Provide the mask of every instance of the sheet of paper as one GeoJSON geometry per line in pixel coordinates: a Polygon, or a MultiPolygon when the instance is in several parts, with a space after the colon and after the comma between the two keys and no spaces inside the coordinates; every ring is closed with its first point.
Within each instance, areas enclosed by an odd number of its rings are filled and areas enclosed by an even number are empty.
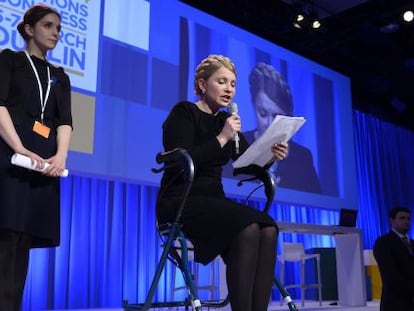
{"type": "Polygon", "coordinates": [[[302,127],[306,120],[304,117],[294,117],[278,115],[264,133],[253,143],[250,146],[237,160],[233,162],[233,168],[238,168],[247,166],[253,164],[255,164],[262,167],[271,161],[273,157],[271,150],[271,145],[284,141],[289,141],[294,134],[302,127]]]}

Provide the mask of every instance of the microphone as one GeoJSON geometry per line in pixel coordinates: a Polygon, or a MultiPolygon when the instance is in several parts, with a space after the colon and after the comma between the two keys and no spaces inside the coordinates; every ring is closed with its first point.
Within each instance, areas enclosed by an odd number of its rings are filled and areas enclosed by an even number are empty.
{"type": "MultiPolygon", "coordinates": [[[[236,103],[229,103],[227,107],[227,112],[232,115],[236,115],[238,112],[238,107],[236,103]]],[[[238,135],[237,131],[232,140],[235,142],[235,154],[239,154],[239,143],[240,139],[239,138],[239,133],[238,135]]]]}

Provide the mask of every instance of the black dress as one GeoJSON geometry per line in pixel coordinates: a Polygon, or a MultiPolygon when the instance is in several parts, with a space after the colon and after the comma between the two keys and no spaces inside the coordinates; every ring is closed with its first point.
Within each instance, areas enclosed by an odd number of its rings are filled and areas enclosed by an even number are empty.
{"type": "MultiPolygon", "coordinates": [[[[40,121],[41,106],[37,81],[31,65],[23,52],[14,52],[7,49],[0,52],[0,106],[5,106],[8,110],[15,128],[24,146],[44,158],[48,158],[54,155],[57,149],[57,127],[61,125],[72,125],[70,101],[70,84],[68,76],[64,73],[63,69],[55,67],[45,61],[32,56],[32,60],[38,72],[45,93],[47,86],[47,66],[49,66],[52,80],[50,94],[45,108],[44,123],[51,129],[48,139],[35,133],[32,129],[35,120],[40,121]]],[[[39,173],[11,165],[10,161],[13,151],[0,137],[0,230],[12,230],[29,234],[33,237],[32,247],[46,247],[59,245],[60,237],[60,183],[58,178],[48,177],[39,173]]]]}
{"type": "MultiPolygon", "coordinates": [[[[231,141],[222,148],[216,138],[222,129],[228,114],[220,111],[216,116],[201,111],[195,104],[188,102],[180,102],[174,107],[163,125],[163,143],[166,151],[179,147],[186,149],[193,159],[195,166],[195,178],[182,216],[183,230],[195,247],[195,260],[204,264],[209,263],[218,255],[226,251],[236,234],[251,223],[258,223],[262,226],[276,226],[274,220],[265,213],[226,198],[221,181],[222,166],[228,162],[234,151],[234,145],[231,141]]],[[[165,223],[173,220],[180,202],[178,196],[182,193],[182,179],[174,179],[177,172],[170,168],[163,175],[157,205],[157,218],[159,223],[165,223]]],[[[240,147],[241,153],[247,149],[248,145],[245,139],[241,136],[240,147]]]]}

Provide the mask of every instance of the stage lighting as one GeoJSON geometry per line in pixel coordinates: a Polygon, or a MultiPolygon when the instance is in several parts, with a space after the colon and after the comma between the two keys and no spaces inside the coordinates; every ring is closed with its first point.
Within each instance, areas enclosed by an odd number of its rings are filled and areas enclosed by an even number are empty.
{"type": "Polygon", "coordinates": [[[296,28],[301,29],[305,24],[308,17],[307,18],[307,14],[301,11],[295,15],[292,25],[296,28]]]}
{"type": "Polygon", "coordinates": [[[305,17],[303,13],[298,13],[296,16],[296,22],[300,23],[300,22],[304,21],[305,17]]]}
{"type": "Polygon", "coordinates": [[[312,23],[312,28],[315,29],[319,29],[321,26],[321,24],[319,20],[317,19],[315,19],[312,23]]]}
{"type": "Polygon", "coordinates": [[[414,19],[414,14],[412,10],[406,10],[403,14],[403,20],[408,23],[412,22],[414,19]]]}
{"type": "Polygon", "coordinates": [[[293,27],[300,29],[302,29],[302,26],[298,23],[295,22],[291,25],[293,25],[293,27]]]}
{"type": "Polygon", "coordinates": [[[322,26],[321,22],[317,13],[316,9],[308,4],[309,5],[303,6],[298,10],[296,12],[293,18],[293,24],[292,22],[293,27],[300,29],[308,29],[317,30],[321,28],[322,26]]]}

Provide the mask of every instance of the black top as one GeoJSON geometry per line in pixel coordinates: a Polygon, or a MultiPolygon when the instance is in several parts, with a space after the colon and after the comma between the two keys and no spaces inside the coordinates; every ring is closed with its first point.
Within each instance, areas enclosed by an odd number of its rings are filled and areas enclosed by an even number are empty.
{"type": "MultiPolygon", "coordinates": [[[[187,150],[196,164],[196,175],[191,192],[193,194],[198,194],[218,196],[223,197],[224,193],[221,181],[222,166],[227,163],[234,153],[234,144],[230,140],[222,149],[216,137],[220,133],[229,114],[221,111],[216,115],[211,115],[200,110],[195,104],[188,102],[180,102],[174,107],[163,126],[163,142],[165,150],[171,150],[177,147],[183,148],[187,150]]],[[[172,187],[163,188],[176,174],[176,170],[168,170],[163,177],[161,189],[165,190],[164,196],[177,195],[181,190],[182,180],[176,180],[172,187]]],[[[240,154],[247,150],[248,144],[241,135],[240,148],[240,154]]]]}
{"type": "MultiPolygon", "coordinates": [[[[70,93],[70,80],[63,70],[33,56],[31,58],[37,70],[45,94],[47,86],[47,67],[49,67],[52,81],[50,93],[46,106],[44,116],[44,124],[50,128],[50,134],[47,139],[35,133],[32,129],[35,121],[40,121],[41,107],[38,84],[32,68],[24,52],[15,52],[7,49],[0,52],[0,106],[5,106],[8,110],[15,128],[24,146],[44,158],[48,158],[54,155],[57,149],[57,127],[61,125],[72,125],[70,93]]],[[[59,188],[59,179],[45,176],[39,173],[16,167],[10,164],[10,159],[13,153],[12,149],[6,144],[4,140],[0,138],[0,229],[7,229],[27,233],[34,236],[33,247],[59,245],[59,224],[60,220],[59,207],[60,203],[59,188]]]]}
{"type": "MultiPolygon", "coordinates": [[[[226,198],[221,181],[222,166],[228,162],[231,157],[236,158],[234,154],[234,143],[230,140],[222,149],[216,137],[220,133],[229,114],[220,111],[217,115],[211,115],[200,110],[195,104],[188,102],[180,102],[172,110],[163,125],[163,143],[166,151],[180,147],[186,149],[192,158],[195,166],[195,176],[192,188],[182,216],[183,229],[195,247],[195,259],[200,262],[207,263],[226,250],[236,234],[248,225],[255,222],[265,226],[277,226],[272,218],[261,212],[226,198]]],[[[157,217],[160,224],[173,221],[179,206],[179,197],[182,192],[183,179],[174,179],[177,173],[174,169],[168,169],[162,178],[157,207],[157,217]]],[[[240,134],[240,154],[247,149],[248,145],[244,137],[240,134]]]]}

